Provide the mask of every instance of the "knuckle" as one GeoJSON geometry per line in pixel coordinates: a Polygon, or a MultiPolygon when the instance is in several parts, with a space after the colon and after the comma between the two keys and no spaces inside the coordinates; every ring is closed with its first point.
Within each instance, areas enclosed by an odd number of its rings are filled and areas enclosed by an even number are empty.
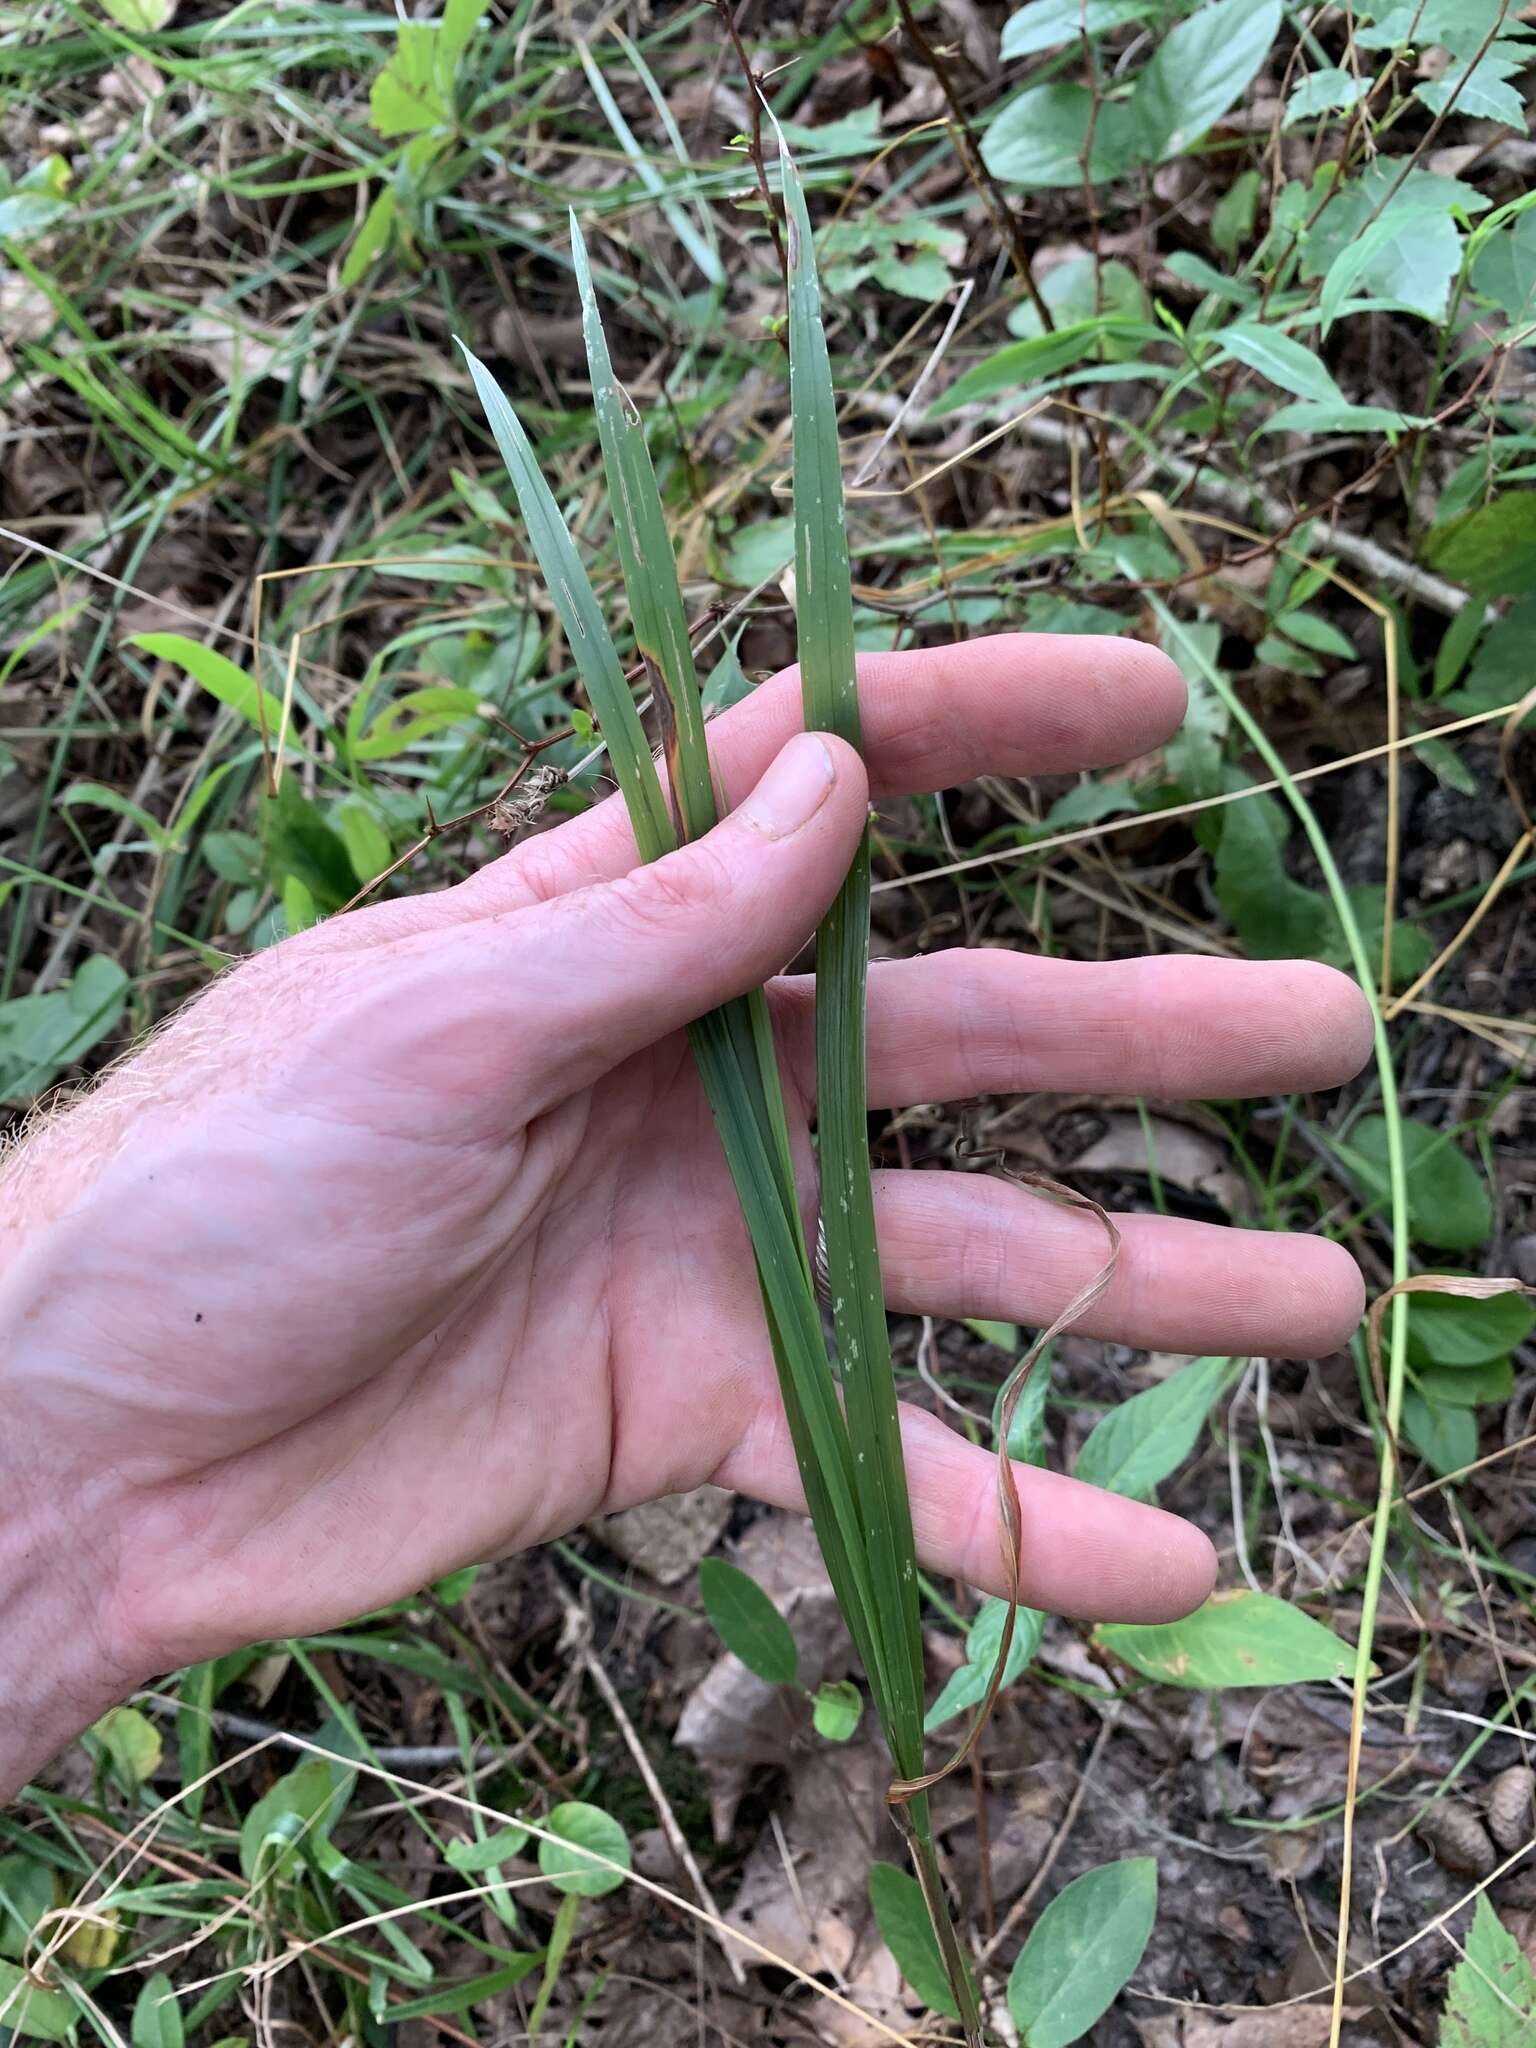
{"type": "Polygon", "coordinates": [[[609,912],[621,927],[651,937],[667,935],[696,920],[724,911],[731,893],[729,868],[716,850],[702,842],[677,855],[668,856],[619,880],[608,892],[609,912]]]}

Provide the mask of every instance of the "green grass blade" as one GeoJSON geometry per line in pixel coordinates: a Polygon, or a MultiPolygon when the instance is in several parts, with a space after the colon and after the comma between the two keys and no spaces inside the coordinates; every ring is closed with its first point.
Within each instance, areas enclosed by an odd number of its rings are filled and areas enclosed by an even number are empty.
{"type": "MultiPolygon", "coordinates": [[[[787,1415],[809,1506],[838,1597],[861,1655],[872,1670],[882,1650],[851,1448],[827,1357],[800,1218],[780,1085],[764,998],[759,991],[711,1013],[690,1028],[691,1042],[752,1241],[787,1415]]],[[[652,859],[676,845],[660,782],[612,640],[585,571],[516,415],[487,370],[470,355],[470,366],[556,609],[600,722],[643,857],[652,859]]],[[[673,721],[678,788],[690,791],[695,823],[714,814],[707,755],[675,565],[638,422],[613,383],[609,368],[598,418],[614,488],[613,514],[637,629],[655,644],[658,695],[676,685],[673,721]]],[[[595,392],[607,355],[594,302],[588,337],[600,344],[593,360],[595,392]]]]}
{"type": "MultiPolygon", "coordinates": [[[[870,855],[867,829],[855,861],[817,936],[817,1085],[822,1217],[845,1402],[882,1621],[889,1740],[902,1776],[921,1775],[923,1670],[915,1552],[876,1236],[868,1151],[864,1028],[869,926],[870,855]]],[[[807,208],[793,165],[780,150],[789,223],[790,357],[798,639],[807,726],[831,731],[855,746],[860,744],[851,588],[835,405],[807,208]]]]}
{"type": "MultiPolygon", "coordinates": [[[[614,376],[583,237],[573,213],[570,220],[574,269],[581,296],[583,329],[616,535],[637,647],[651,677],[664,722],[666,757],[684,837],[696,837],[716,822],[718,813],[696,670],[672,545],[641,423],[634,406],[614,376]]],[[[793,1232],[805,1256],[792,1158],[766,1001],[758,995],[748,998],[751,1028],[763,1076],[763,1097],[770,1120],[793,1232]]]]}
{"type": "Polygon", "coordinates": [[[463,349],[481,404],[512,481],[535,552],[619,781],[642,857],[648,861],[675,847],[675,834],[635,704],[588,577],[519,420],[490,373],[469,350],[463,349]]]}
{"type": "Polygon", "coordinates": [[[671,541],[642,427],[634,406],[614,376],[582,235],[573,213],[570,218],[574,270],[581,297],[583,329],[612,514],[637,650],[646,666],[664,722],[665,753],[685,839],[702,836],[718,819],[708,759],[698,681],[671,541]]]}
{"type": "MultiPolygon", "coordinates": [[[[875,1225],[868,1145],[865,1026],[870,890],[870,834],[867,827],[849,874],[817,934],[817,1089],[822,1211],[836,1337],[881,1637],[881,1680],[874,1689],[886,1736],[900,1776],[913,1780],[923,1774],[923,1665],[916,1557],[875,1225]]],[[[780,134],[779,151],[789,228],[788,246],[797,626],[806,722],[860,746],[851,584],[834,391],[821,313],[810,223],[802,189],[780,134]]],[[[983,2039],[976,1992],[951,1916],[939,1871],[926,1795],[893,1809],[912,1855],[969,2043],[983,2039]]]]}
{"type": "Polygon", "coordinates": [[[596,64],[584,42],[578,39],[575,46],[592,92],[641,182],[657,201],[664,218],[708,282],[716,287],[724,284],[724,273],[719,257],[692,222],[684,208],[669,195],[667,184],[635,137],[613,97],[600,67],[596,64]]]}

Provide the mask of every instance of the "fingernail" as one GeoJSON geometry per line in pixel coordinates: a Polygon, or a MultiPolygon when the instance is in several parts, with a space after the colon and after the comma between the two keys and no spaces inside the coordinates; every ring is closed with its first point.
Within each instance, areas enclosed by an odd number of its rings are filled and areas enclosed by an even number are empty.
{"type": "Polygon", "coordinates": [[[835,769],[830,753],[820,736],[802,733],[788,743],[738,810],[740,819],[770,839],[781,840],[802,827],[816,814],[834,785],[835,769]]]}

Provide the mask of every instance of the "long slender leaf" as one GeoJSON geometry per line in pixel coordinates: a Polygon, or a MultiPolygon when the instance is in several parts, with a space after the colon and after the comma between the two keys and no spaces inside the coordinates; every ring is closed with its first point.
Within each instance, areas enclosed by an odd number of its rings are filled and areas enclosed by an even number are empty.
{"type": "MultiPolygon", "coordinates": [[[[817,1096],[822,1218],[840,1366],[882,1627],[883,1671],[876,1692],[898,1768],[908,1778],[922,1773],[922,1654],[915,1551],[875,1227],[868,1153],[864,1026],[870,895],[870,835],[866,828],[857,856],[817,935],[817,1096]]],[[[794,471],[797,631],[807,724],[860,745],[851,588],[835,404],[806,204],[793,164],[781,153],[789,225],[790,375],[794,471]]]]}
{"type": "MultiPolygon", "coordinates": [[[[800,1216],[782,1099],[765,1006],[760,993],[713,1012],[691,1027],[690,1037],[732,1177],[751,1233],[779,1377],[803,1483],[834,1586],[861,1656],[871,1669],[879,1656],[876,1614],[848,1439],[827,1359],[800,1216]]],[[[465,350],[473,378],[507,468],[538,560],[605,739],[643,858],[652,859],[676,846],[676,836],[637,711],[595,594],[516,415],[487,369],[465,350]]],[[[638,421],[613,384],[608,366],[599,421],[613,466],[615,523],[629,527],[623,550],[657,654],[681,662],[687,634],[660,624],[670,604],[682,615],[675,567],[638,421]],[[650,502],[657,523],[636,531],[627,509],[650,502]]],[[[671,678],[679,789],[691,792],[685,818],[703,825],[714,812],[696,688],[676,674],[671,678]]],[[[667,668],[656,667],[658,688],[668,686],[667,668]]],[[[601,336],[594,305],[590,326],[601,336]]]]}
{"type": "MultiPolygon", "coordinates": [[[[923,1664],[916,1556],[875,1224],[868,1146],[865,1023],[870,897],[870,831],[866,826],[855,860],[817,935],[816,982],[817,1095],[822,1215],[836,1338],[879,1633],[879,1664],[866,1666],[888,1744],[903,1779],[920,1780],[923,1772],[923,1664]]],[[[812,233],[802,187],[780,132],[779,153],[788,221],[789,319],[797,626],[806,723],[861,745],[849,561],[834,387],[821,312],[812,233]]],[[[975,1988],[948,1909],[937,1861],[927,1795],[921,1792],[897,1806],[968,2043],[980,2043],[982,2033],[975,1988]]]]}

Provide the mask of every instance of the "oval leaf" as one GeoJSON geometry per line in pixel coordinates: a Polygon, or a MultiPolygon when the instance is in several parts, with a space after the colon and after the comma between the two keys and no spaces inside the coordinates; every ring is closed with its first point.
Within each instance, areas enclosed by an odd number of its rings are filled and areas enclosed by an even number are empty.
{"type": "Polygon", "coordinates": [[[793,1685],[798,1676],[798,1652],[792,1632],[774,1604],[751,1577],[722,1559],[706,1558],[699,1566],[699,1583],[706,1611],[726,1647],[755,1675],[772,1685],[793,1685]]]}
{"type": "Polygon", "coordinates": [[[1136,82],[1129,111],[1140,153],[1147,162],[1163,161],[1190,148],[1239,101],[1262,64],[1280,27],[1281,0],[1211,0],[1171,29],[1136,82]]]}
{"type": "Polygon", "coordinates": [[[1344,394],[1312,351],[1277,329],[1255,323],[1234,324],[1216,337],[1222,355],[1242,362],[1279,387],[1301,398],[1324,403],[1345,403],[1344,394]]]}
{"type": "Polygon", "coordinates": [[[1014,1965],[1007,1987],[1008,2011],[1031,2048],[1062,2048],[1081,2037],[1103,2015],[1138,1965],[1152,1930],[1157,1906],[1157,1868],[1154,1858],[1141,1857],[1103,1865],[1087,1872],[1065,1887],[1041,1914],[1014,1965]]]}
{"type": "Polygon", "coordinates": [[[178,633],[153,632],[132,636],[128,643],[158,659],[168,661],[188,674],[211,695],[259,729],[261,721],[261,707],[265,709],[268,738],[275,743],[281,720],[281,703],[269,692],[261,691],[249,675],[224,656],[178,633]]]}
{"type": "MultiPolygon", "coordinates": [[[[967,1635],[967,1661],[951,1675],[924,1719],[924,1731],[929,1734],[968,1709],[978,1705],[985,1696],[996,1663],[1007,1613],[1007,1603],[998,1597],[985,1598],[967,1635]]],[[[1020,1606],[1000,1689],[1016,1682],[1036,1650],[1042,1637],[1045,1618],[1043,1612],[1020,1606]]]]}
{"type": "Polygon", "coordinates": [[[66,2039],[79,2016],[73,2002],[61,1992],[43,1987],[38,1980],[11,1962],[0,1960],[0,2029],[11,2030],[19,2037],[53,2042],[66,2039]]]}
{"type": "Polygon", "coordinates": [[[601,1809],[584,1801],[573,1801],[558,1805],[544,1824],[555,1838],[540,1842],[539,1865],[544,1876],[559,1892],[580,1897],[600,1897],[621,1887],[632,1864],[628,1840],[620,1824],[601,1809]]]}
{"type": "Polygon", "coordinates": [[[862,1715],[863,1700],[858,1688],[851,1680],[826,1681],[818,1690],[813,1700],[813,1724],[818,1734],[828,1741],[843,1742],[850,1740],[856,1731],[862,1715]]]}
{"type": "Polygon", "coordinates": [[[920,1885],[907,1871],[885,1862],[873,1862],[869,1875],[870,1897],[879,1931],[906,1982],[927,2007],[952,2020],[958,2020],[958,2009],[952,1995],[920,1885]]]}
{"type": "MultiPolygon", "coordinates": [[[[1483,1177],[1444,1132],[1411,1119],[1403,1119],[1402,1132],[1408,1187],[1409,1218],[1414,1237],[1441,1250],[1468,1250],[1485,1244],[1493,1230],[1493,1209],[1483,1177]]],[[[1386,1120],[1374,1115],[1356,1123],[1347,1142],[1335,1141],[1335,1149],[1355,1178],[1365,1199],[1374,1205],[1389,1200],[1386,1120]]]]}
{"type": "Polygon", "coordinates": [[[1462,1298],[1449,1292],[1415,1294],[1409,1308],[1409,1356],[1415,1364],[1467,1368],[1503,1358],[1525,1341],[1536,1321],[1536,1310],[1528,1299],[1513,1290],[1487,1298],[1462,1298]]]}
{"type": "Polygon", "coordinates": [[[1188,1456],[1202,1432],[1208,1410],[1230,1376],[1234,1365],[1229,1358],[1209,1357],[1196,1360],[1161,1383],[1131,1397],[1102,1417],[1084,1444],[1074,1467],[1074,1477],[1131,1498],[1144,1498],[1188,1456]]]}
{"type": "Polygon", "coordinates": [[[1179,1622],[1160,1625],[1103,1624],[1094,1633],[1095,1642],[1135,1670],[1156,1681],[1196,1689],[1277,1685],[1344,1677],[1354,1668],[1354,1648],[1296,1607],[1270,1595],[1240,1589],[1215,1593],[1203,1606],[1179,1622]]]}
{"type": "Polygon", "coordinates": [[[158,1971],[145,1981],[135,2003],[131,2026],[132,2048],[183,2048],[184,2025],[174,1986],[168,1975],[158,1971]]]}

